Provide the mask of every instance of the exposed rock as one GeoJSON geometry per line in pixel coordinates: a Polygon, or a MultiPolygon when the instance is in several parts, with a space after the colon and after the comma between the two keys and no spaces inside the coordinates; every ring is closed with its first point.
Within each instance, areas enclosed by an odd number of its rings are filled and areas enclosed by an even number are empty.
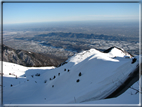
{"type": "Polygon", "coordinates": [[[25,66],[57,66],[66,60],[67,59],[63,59],[59,58],[49,55],[47,55],[39,53],[30,52],[22,50],[19,50],[13,49],[7,46],[3,45],[3,59],[1,60],[8,62],[10,62],[18,64],[25,66]]]}

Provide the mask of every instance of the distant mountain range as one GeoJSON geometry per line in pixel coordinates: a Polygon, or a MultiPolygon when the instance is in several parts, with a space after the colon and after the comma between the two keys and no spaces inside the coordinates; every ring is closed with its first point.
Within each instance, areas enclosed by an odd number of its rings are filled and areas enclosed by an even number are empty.
{"type": "Polygon", "coordinates": [[[40,53],[29,52],[24,50],[17,50],[4,45],[3,46],[3,61],[9,62],[21,65],[30,67],[35,66],[33,67],[44,66],[57,66],[59,65],[67,59],[62,59],[54,56],[42,54],[40,53]]]}
{"type": "MultiPolygon", "coordinates": [[[[69,37],[67,38],[74,38],[78,39],[78,38],[93,39],[98,39],[109,40],[112,41],[110,40],[115,41],[132,41],[137,40],[137,39],[133,37],[128,37],[130,38],[126,37],[122,37],[118,36],[120,37],[115,36],[111,36],[102,34],[90,34],[78,33],[74,33],[68,32],[70,33],[58,32],[51,32],[53,33],[44,34],[36,35],[35,37],[31,38],[33,40],[34,39],[46,37],[48,36],[49,37],[55,36],[65,38],[69,37]]],[[[25,38],[20,38],[23,39],[25,38]]]]}

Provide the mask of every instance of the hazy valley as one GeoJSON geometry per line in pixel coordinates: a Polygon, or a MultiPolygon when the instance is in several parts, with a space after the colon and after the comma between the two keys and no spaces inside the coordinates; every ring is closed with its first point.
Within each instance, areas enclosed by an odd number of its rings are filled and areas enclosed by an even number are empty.
{"type": "Polygon", "coordinates": [[[128,52],[132,54],[137,55],[139,54],[139,31],[138,24],[137,22],[133,23],[123,22],[120,23],[116,22],[106,22],[108,23],[100,22],[72,22],[74,23],[69,22],[63,23],[59,22],[61,23],[45,23],[18,25],[13,25],[13,27],[8,26],[8,25],[4,26],[3,41],[4,44],[12,48],[17,49],[26,50],[32,52],[46,54],[55,56],[64,59],[66,59],[81,51],[86,50],[93,48],[97,49],[102,51],[110,47],[115,46],[125,49],[128,52]]]}

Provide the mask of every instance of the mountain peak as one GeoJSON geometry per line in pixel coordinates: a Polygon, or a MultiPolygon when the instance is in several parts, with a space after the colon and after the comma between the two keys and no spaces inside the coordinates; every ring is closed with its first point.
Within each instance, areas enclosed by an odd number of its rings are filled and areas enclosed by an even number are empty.
{"type": "Polygon", "coordinates": [[[117,46],[112,46],[114,47],[111,47],[104,51],[104,53],[109,53],[109,54],[114,56],[117,57],[125,57],[123,56],[127,57],[125,56],[132,58],[134,56],[132,55],[124,50],[124,49],[116,47],[117,46]]]}

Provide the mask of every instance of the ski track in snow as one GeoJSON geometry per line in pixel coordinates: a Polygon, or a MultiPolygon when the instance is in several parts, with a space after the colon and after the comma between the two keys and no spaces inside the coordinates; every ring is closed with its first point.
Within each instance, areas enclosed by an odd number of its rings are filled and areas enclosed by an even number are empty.
{"type": "MultiPolygon", "coordinates": [[[[135,63],[131,64],[133,58],[126,58],[131,56],[125,54],[121,51],[115,48],[108,53],[103,53],[95,49],[91,49],[87,51],[84,51],[75,55],[67,60],[67,64],[61,65],[63,66],[57,68],[53,67],[23,67],[23,66],[6,62],[3,62],[3,100],[4,104],[68,104],[81,103],[86,104],[93,103],[91,104],[107,103],[105,104],[112,103],[121,103],[121,99],[125,98],[125,95],[121,94],[118,98],[120,102],[116,98],[110,99],[103,99],[114,91],[126,80],[128,76],[136,67],[139,62],[139,56],[134,57],[137,59],[135,63]]],[[[138,103],[138,94],[132,98],[136,98],[134,103],[138,103]]],[[[132,101],[124,100],[122,103],[132,103],[132,101]]]]}

